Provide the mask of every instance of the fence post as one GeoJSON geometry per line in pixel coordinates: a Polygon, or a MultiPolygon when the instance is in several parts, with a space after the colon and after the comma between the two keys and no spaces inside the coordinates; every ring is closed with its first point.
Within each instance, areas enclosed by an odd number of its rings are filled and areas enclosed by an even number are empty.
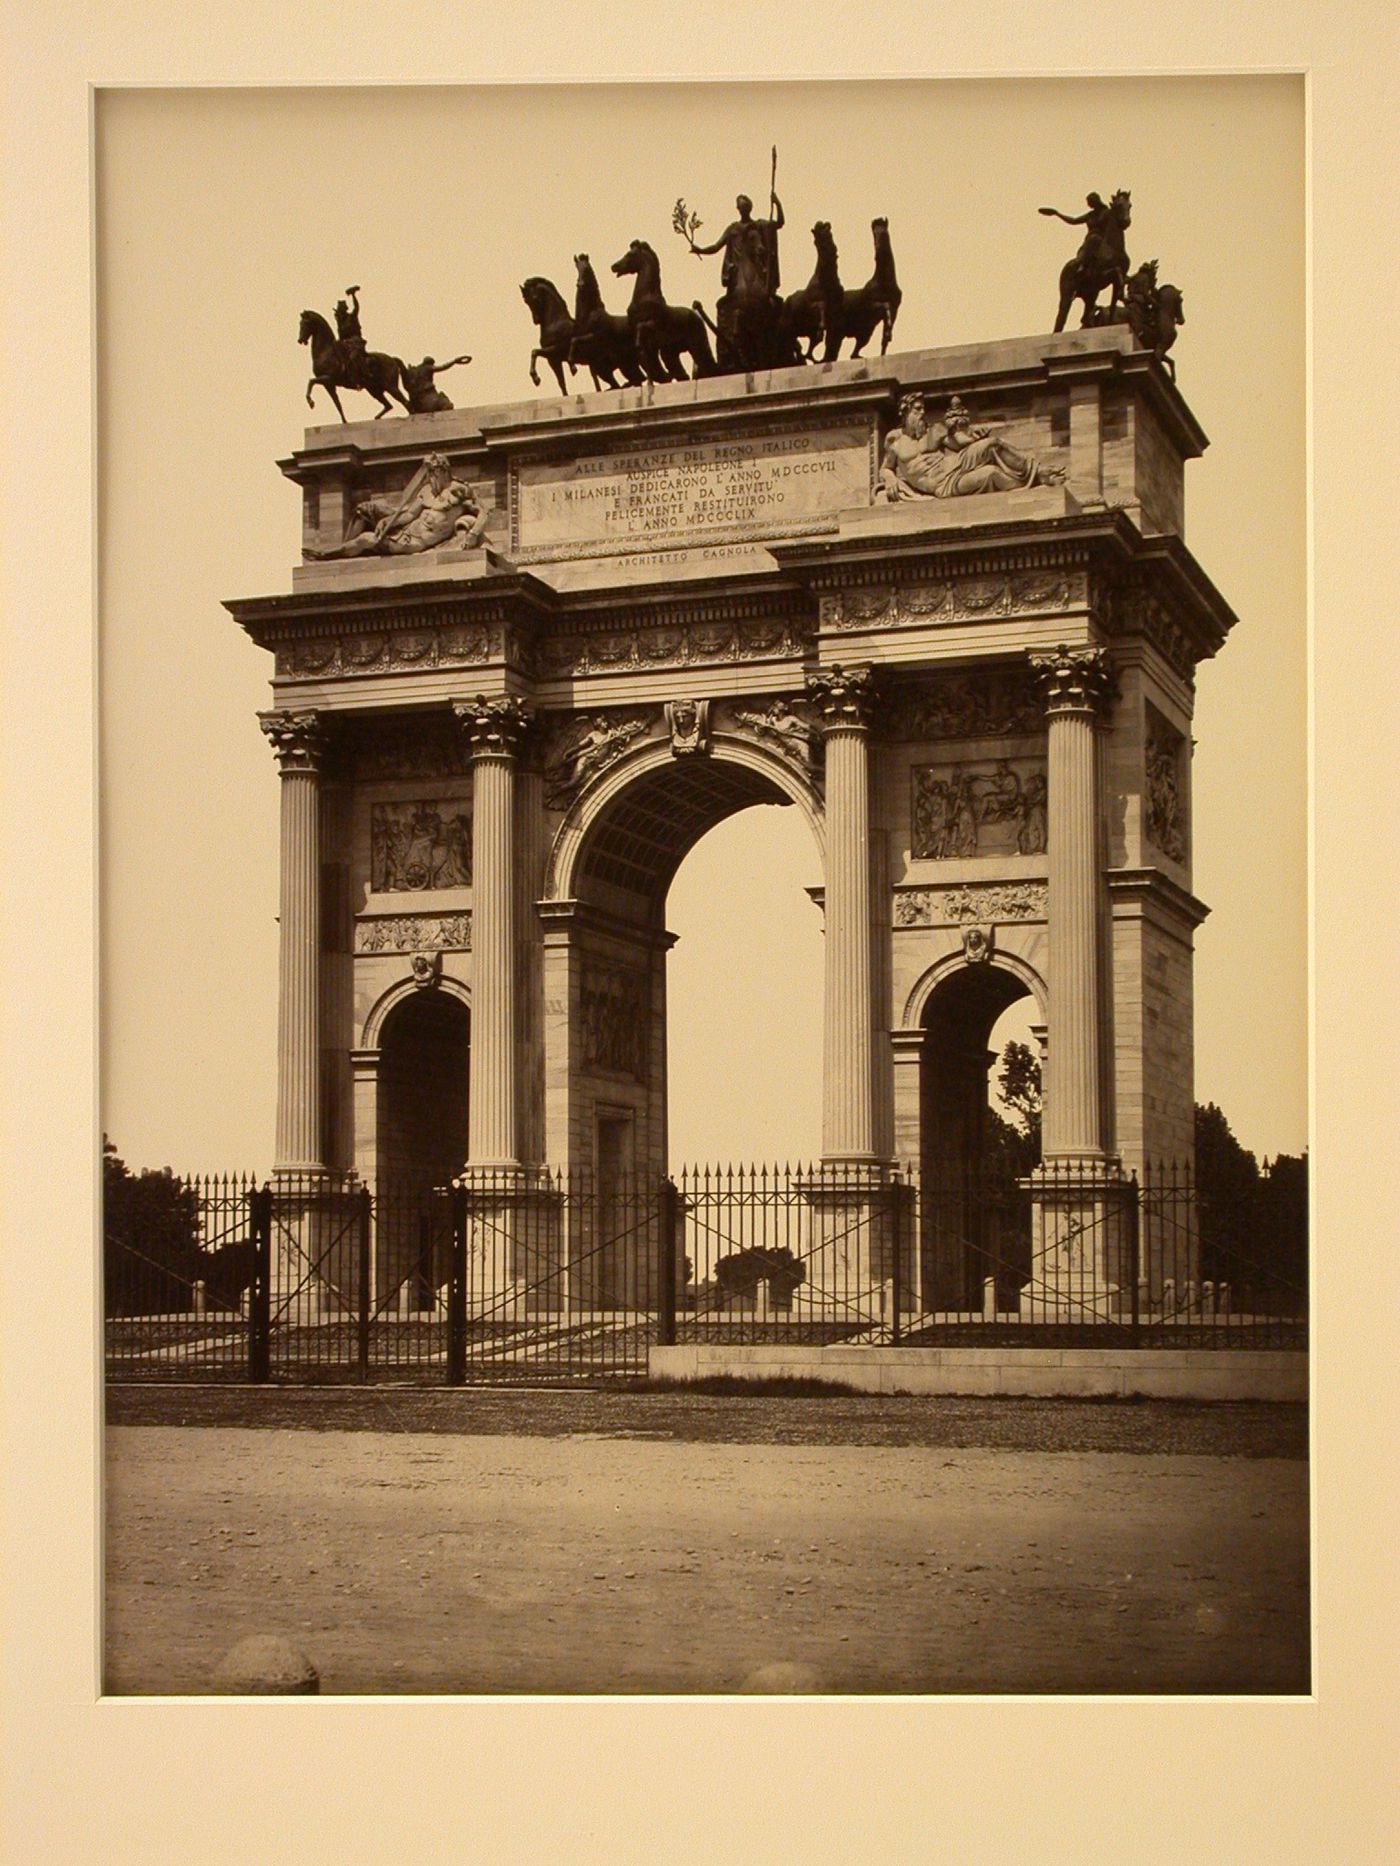
{"type": "Polygon", "coordinates": [[[896,1180],[890,1185],[891,1288],[891,1311],[890,1334],[891,1345],[898,1346],[901,1340],[902,1264],[904,1236],[903,1209],[903,1186],[896,1180]]]}
{"type": "Polygon", "coordinates": [[[1130,1324],[1132,1346],[1139,1345],[1141,1319],[1140,1288],[1140,1188],[1136,1171],[1130,1177],[1127,1192],[1128,1270],[1131,1294],[1130,1324]]]}
{"type": "Polygon", "coordinates": [[[253,1261],[252,1281],[249,1288],[248,1375],[250,1382],[265,1383],[270,1379],[270,1296],[272,1191],[269,1185],[259,1189],[254,1185],[247,1194],[253,1261]]]}
{"type": "Polygon", "coordinates": [[[355,1196],[358,1257],[357,1320],[357,1353],[359,1373],[362,1381],[367,1380],[369,1371],[371,1284],[370,1270],[372,1197],[366,1185],[355,1196]]]}
{"type": "Polygon", "coordinates": [[[661,1181],[661,1218],[658,1335],[658,1344],[664,1346],[676,1345],[677,1280],[677,1222],[679,1195],[676,1185],[669,1176],[661,1181]]]}
{"type": "Polygon", "coordinates": [[[465,1385],[466,1357],[466,1267],[467,1245],[467,1189],[459,1185],[452,1188],[450,1271],[448,1283],[446,1381],[450,1386],[465,1385]]]}

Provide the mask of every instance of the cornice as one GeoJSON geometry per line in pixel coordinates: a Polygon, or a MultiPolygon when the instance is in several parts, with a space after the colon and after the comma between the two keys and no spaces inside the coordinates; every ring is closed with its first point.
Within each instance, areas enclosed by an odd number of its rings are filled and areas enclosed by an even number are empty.
{"type": "Polygon", "coordinates": [[[1109,870],[1106,877],[1112,900],[1115,904],[1120,901],[1161,906],[1193,928],[1201,924],[1210,912],[1209,907],[1157,868],[1121,868],[1109,870]]]}
{"type": "Polygon", "coordinates": [[[438,582],[428,579],[383,590],[370,589],[319,591],[224,601],[223,606],[260,646],[272,645],[291,636],[337,635],[356,628],[386,631],[512,623],[542,619],[556,612],[561,601],[553,590],[527,572],[511,570],[471,584],[438,582]]]}

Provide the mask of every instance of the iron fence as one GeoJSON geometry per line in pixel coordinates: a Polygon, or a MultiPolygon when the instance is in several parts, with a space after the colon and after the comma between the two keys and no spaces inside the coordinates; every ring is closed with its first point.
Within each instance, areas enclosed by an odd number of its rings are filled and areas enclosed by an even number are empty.
{"type": "Polygon", "coordinates": [[[628,1379],[645,1374],[650,1346],[678,1342],[1224,1346],[1306,1345],[1305,1267],[1266,1235],[1242,1239],[1182,1168],[1132,1173],[1060,1162],[1028,1172],[925,1163],[920,1170],[824,1162],[805,1167],[690,1168],[670,1178],[545,1170],[470,1170],[448,1188],[386,1181],[374,1188],[324,1175],[173,1181],[164,1220],[154,1233],[105,1238],[106,1365],[109,1377],[487,1383],[628,1379]]]}

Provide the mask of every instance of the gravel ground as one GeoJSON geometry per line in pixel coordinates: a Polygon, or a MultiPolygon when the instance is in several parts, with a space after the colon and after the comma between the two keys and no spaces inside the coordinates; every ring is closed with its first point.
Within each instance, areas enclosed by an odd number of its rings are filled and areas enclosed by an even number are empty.
{"type": "Polygon", "coordinates": [[[1050,1400],[1023,1398],[903,1398],[873,1395],[787,1397],[598,1389],[495,1389],[178,1387],[152,1384],[108,1387],[107,1418],[110,1425],[169,1425],[534,1437],[585,1432],[705,1443],[886,1446],[1187,1454],[1214,1456],[1307,1458],[1308,1434],[1306,1407],[1274,1404],[1050,1400]]]}
{"type": "Polygon", "coordinates": [[[734,1398],[632,1393],[124,1392],[108,1396],[106,1688],[111,1693],[203,1693],[228,1647],[250,1633],[283,1633],[318,1666],[324,1693],[707,1693],[736,1691],[761,1666],[800,1665],[811,1687],[837,1692],[1302,1692],[1308,1689],[1308,1498],[1302,1422],[1293,1409],[1027,1402],[734,1398]],[[133,1422],[152,1413],[206,1429],[133,1422]]]}

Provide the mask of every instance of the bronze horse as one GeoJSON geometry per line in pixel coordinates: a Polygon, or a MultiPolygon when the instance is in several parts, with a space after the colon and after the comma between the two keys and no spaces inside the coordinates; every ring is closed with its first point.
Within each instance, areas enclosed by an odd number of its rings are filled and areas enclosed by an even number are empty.
{"type": "Polygon", "coordinates": [[[846,293],[839,277],[837,251],[829,222],[819,220],[812,229],[817,258],[814,273],[806,286],[788,295],[783,303],[782,324],[784,336],[798,346],[802,361],[814,361],[817,347],[833,326],[842,320],[846,293]],[[808,346],[804,356],[800,351],[801,339],[806,339],[808,346]]]}
{"type": "Polygon", "coordinates": [[[882,329],[881,356],[888,351],[902,294],[896,278],[894,257],[886,217],[877,217],[871,222],[874,245],[874,271],[865,285],[844,295],[839,317],[829,317],[823,361],[837,360],[842,342],[848,338],[855,340],[851,358],[858,358],[877,327],[882,329]]]}
{"type": "Polygon", "coordinates": [[[636,275],[636,281],[626,318],[633,333],[641,366],[653,382],[687,379],[682,354],[689,354],[696,377],[719,373],[699,310],[667,304],[661,292],[659,259],[647,242],[634,239],[625,254],[611,265],[614,276],[636,275]]]}
{"type": "Polygon", "coordinates": [[[1125,299],[1126,319],[1138,344],[1151,352],[1155,361],[1165,366],[1175,382],[1175,362],[1166,354],[1175,342],[1178,327],[1185,323],[1182,293],[1171,283],[1159,284],[1157,278],[1158,263],[1155,259],[1143,263],[1127,280],[1125,299]]]}
{"type": "Polygon", "coordinates": [[[588,253],[575,254],[577,281],[574,315],[574,334],[567,357],[571,368],[583,363],[591,372],[595,391],[623,386],[616,380],[619,372],[627,385],[639,385],[645,380],[632,327],[625,316],[608,314],[603,304],[600,290],[588,253]]]}
{"type": "Polygon", "coordinates": [[[567,362],[571,375],[577,371],[571,353],[576,327],[562,296],[550,280],[536,276],[523,281],[520,290],[537,327],[540,343],[531,353],[529,367],[530,380],[537,387],[541,385],[537,364],[542,357],[554,371],[561,396],[569,394],[562,368],[567,362]]]}
{"type": "Polygon", "coordinates": [[[1130,191],[1118,190],[1111,196],[1105,229],[1084,256],[1077,255],[1064,266],[1060,275],[1058,312],[1054,327],[1056,334],[1064,329],[1071,304],[1078,298],[1084,306],[1081,328],[1102,320],[1097,314],[1097,297],[1106,286],[1112,289],[1107,315],[1111,321],[1114,308],[1122,303],[1125,293],[1128,262],[1124,234],[1131,221],[1130,191]]]}
{"type": "Polygon", "coordinates": [[[341,387],[370,393],[381,404],[376,419],[393,412],[388,396],[392,396],[409,413],[409,402],[402,383],[403,361],[386,353],[366,352],[355,361],[345,345],[334,336],[327,321],[314,310],[302,310],[298,342],[311,345],[312,372],[306,391],[307,406],[313,406],[312,390],[319,385],[328,392],[343,422],[348,422],[337,392],[341,387]]]}

